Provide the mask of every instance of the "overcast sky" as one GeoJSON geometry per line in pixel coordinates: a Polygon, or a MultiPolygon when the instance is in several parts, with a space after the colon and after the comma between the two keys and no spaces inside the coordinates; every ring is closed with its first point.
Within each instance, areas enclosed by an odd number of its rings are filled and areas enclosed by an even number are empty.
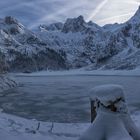
{"type": "Polygon", "coordinates": [[[29,28],[33,28],[39,25],[40,24],[48,24],[52,22],[62,21],[63,22],[69,17],[76,17],[80,15],[84,16],[86,21],[92,20],[93,21],[101,26],[108,23],[123,22],[130,18],[136,11],[137,10],[139,5],[140,5],[140,0],[0,0],[0,17],[3,17],[9,15],[13,16],[20,20],[23,24],[29,28]]]}

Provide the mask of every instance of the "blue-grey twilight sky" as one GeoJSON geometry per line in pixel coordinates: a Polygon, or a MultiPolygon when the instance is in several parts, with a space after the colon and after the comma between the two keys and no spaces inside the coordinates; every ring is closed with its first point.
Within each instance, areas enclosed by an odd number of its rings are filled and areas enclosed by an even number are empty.
{"type": "Polygon", "coordinates": [[[1,18],[5,16],[10,15],[15,17],[18,19],[25,25],[29,28],[33,28],[39,25],[40,24],[48,24],[52,22],[60,21],[64,21],[69,17],[76,17],[80,15],[84,16],[86,21],[92,20],[93,21],[101,26],[108,23],[123,22],[130,18],[136,11],[137,10],[139,5],[140,5],[140,0],[0,0],[0,16],[1,18]]]}

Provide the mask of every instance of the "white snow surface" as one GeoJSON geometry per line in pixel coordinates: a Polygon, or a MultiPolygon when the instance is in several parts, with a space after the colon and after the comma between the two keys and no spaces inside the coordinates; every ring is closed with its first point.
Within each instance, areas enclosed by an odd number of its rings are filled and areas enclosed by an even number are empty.
{"type": "Polygon", "coordinates": [[[97,99],[103,104],[106,106],[109,105],[110,101],[114,102],[115,100],[120,98],[124,99],[124,96],[123,87],[119,85],[112,84],[108,84],[106,85],[98,86],[92,89],[90,93],[90,96],[91,100],[95,100],[97,99]]]}
{"type": "MultiPolygon", "coordinates": [[[[102,139],[111,140],[140,140],[138,139],[133,139],[129,134],[127,130],[127,124],[124,123],[130,123],[127,120],[126,122],[122,119],[122,115],[108,112],[104,111],[98,111],[98,115],[93,123],[86,132],[86,133],[83,134],[79,140],[93,140],[94,137],[94,140],[104,140],[102,139]]],[[[127,117],[127,115],[125,115],[125,120],[127,117]]],[[[128,124],[128,125],[129,126],[131,124],[128,124]]],[[[136,125],[134,124],[133,124],[134,126],[136,125]]],[[[138,130],[140,130],[139,127],[138,130]]]]}
{"type": "Polygon", "coordinates": [[[2,113],[0,113],[0,138],[4,140],[47,140],[76,140],[89,126],[89,124],[63,124],[47,122],[40,122],[40,125],[39,130],[36,130],[39,122],[35,120],[28,120],[14,116],[2,113]]]}
{"type": "MultiPolygon", "coordinates": [[[[4,140],[75,140],[79,139],[80,135],[81,135],[89,128],[90,124],[88,123],[73,123],[68,124],[64,123],[54,123],[52,129],[52,123],[50,122],[40,122],[40,126],[39,130],[36,130],[39,122],[36,120],[29,120],[22,118],[6,114],[1,112],[0,115],[0,138],[4,140]]],[[[132,117],[137,126],[140,128],[140,112],[135,112],[132,117]]]]}

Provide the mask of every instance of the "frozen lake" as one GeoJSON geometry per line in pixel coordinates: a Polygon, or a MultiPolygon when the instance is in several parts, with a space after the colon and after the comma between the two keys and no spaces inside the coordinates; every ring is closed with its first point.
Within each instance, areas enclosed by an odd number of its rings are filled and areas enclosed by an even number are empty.
{"type": "Polygon", "coordinates": [[[80,75],[73,75],[67,76],[69,75],[60,76],[16,76],[17,80],[20,84],[18,88],[7,91],[4,93],[0,94],[0,105],[4,110],[4,112],[24,117],[31,119],[36,119],[44,121],[59,122],[86,122],[90,121],[90,111],[89,98],[88,94],[90,89],[97,85],[108,84],[119,84],[124,86],[126,95],[126,98],[128,102],[129,108],[132,114],[135,110],[140,110],[140,76],[102,76],[80,75]]]}

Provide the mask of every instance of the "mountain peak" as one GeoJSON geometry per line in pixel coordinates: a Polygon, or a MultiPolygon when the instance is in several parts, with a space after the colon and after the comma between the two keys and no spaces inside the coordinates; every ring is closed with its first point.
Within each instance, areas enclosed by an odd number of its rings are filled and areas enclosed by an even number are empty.
{"type": "Polygon", "coordinates": [[[130,22],[139,23],[140,23],[140,5],[138,9],[136,12],[133,17],[129,20],[130,22]]]}
{"type": "Polygon", "coordinates": [[[62,31],[63,32],[67,33],[70,32],[78,32],[84,30],[85,28],[84,23],[85,25],[84,17],[80,15],[79,17],[75,18],[68,18],[64,24],[62,31]]]}
{"type": "Polygon", "coordinates": [[[14,17],[10,16],[6,16],[4,20],[6,24],[10,24],[8,25],[13,24],[18,24],[18,22],[14,17]]]}
{"type": "Polygon", "coordinates": [[[86,22],[84,20],[84,17],[81,15],[77,17],[77,21],[78,20],[82,22],[86,22]]]}
{"type": "Polygon", "coordinates": [[[14,34],[15,35],[20,33],[24,33],[25,28],[18,20],[11,16],[7,16],[3,19],[1,19],[0,24],[0,29],[4,30],[6,33],[10,34],[14,34]]]}

